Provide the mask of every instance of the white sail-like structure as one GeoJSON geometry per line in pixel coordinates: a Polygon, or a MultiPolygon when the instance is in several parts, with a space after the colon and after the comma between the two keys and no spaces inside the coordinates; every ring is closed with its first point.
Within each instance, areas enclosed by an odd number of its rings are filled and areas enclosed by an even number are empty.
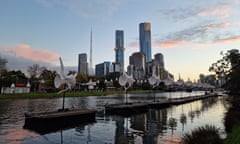
{"type": "Polygon", "coordinates": [[[160,77],[156,75],[156,67],[154,66],[153,65],[152,76],[149,78],[148,79],[149,84],[153,86],[154,87],[159,85],[161,81],[160,77]]]}
{"type": "Polygon", "coordinates": [[[59,92],[60,93],[67,91],[71,89],[75,86],[76,82],[76,74],[66,75],[65,75],[64,71],[64,67],[61,57],[59,58],[60,62],[61,68],[60,74],[57,74],[54,80],[54,84],[56,88],[58,88],[62,85],[65,84],[68,86],[65,89],[59,92]]]}
{"type": "Polygon", "coordinates": [[[119,78],[119,84],[125,88],[126,89],[127,89],[132,86],[132,85],[135,81],[132,76],[133,75],[130,76],[125,73],[127,72],[123,72],[123,73],[119,78]]]}

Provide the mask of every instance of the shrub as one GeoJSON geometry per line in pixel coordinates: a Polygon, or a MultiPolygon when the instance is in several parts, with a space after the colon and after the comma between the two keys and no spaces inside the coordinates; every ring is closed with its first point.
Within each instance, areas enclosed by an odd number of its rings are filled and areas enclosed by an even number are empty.
{"type": "Polygon", "coordinates": [[[208,125],[206,125],[195,129],[189,133],[184,134],[182,141],[183,144],[223,144],[223,140],[220,137],[219,133],[219,129],[214,126],[208,125]]]}

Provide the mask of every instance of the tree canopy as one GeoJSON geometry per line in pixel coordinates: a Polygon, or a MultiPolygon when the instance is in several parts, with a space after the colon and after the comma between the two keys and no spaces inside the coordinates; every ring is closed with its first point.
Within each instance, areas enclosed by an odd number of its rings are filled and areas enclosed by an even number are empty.
{"type": "Polygon", "coordinates": [[[240,93],[240,83],[239,85],[240,77],[240,54],[238,50],[236,49],[234,49],[230,50],[225,53],[220,52],[223,57],[219,60],[211,65],[209,69],[210,72],[215,72],[215,73],[219,80],[220,79],[224,79],[225,82],[224,87],[228,90],[229,90],[233,93],[240,93]]]}

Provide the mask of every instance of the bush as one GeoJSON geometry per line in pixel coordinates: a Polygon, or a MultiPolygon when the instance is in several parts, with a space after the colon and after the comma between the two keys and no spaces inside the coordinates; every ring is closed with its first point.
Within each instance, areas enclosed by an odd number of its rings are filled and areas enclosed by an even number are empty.
{"type": "Polygon", "coordinates": [[[219,129],[214,126],[206,125],[195,129],[189,133],[184,134],[182,141],[183,144],[223,144],[223,140],[220,137],[219,133],[219,129]]]}

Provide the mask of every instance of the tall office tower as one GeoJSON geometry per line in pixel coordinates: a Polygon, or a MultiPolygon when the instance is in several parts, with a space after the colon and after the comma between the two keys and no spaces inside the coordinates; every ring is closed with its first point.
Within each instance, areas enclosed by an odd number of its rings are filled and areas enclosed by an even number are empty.
{"type": "Polygon", "coordinates": [[[140,23],[139,27],[140,41],[140,52],[143,52],[146,56],[146,62],[150,62],[152,61],[151,46],[151,27],[150,23],[144,22],[145,23],[140,23]]]}
{"type": "Polygon", "coordinates": [[[78,55],[78,72],[79,74],[83,74],[87,75],[88,73],[88,67],[87,58],[87,54],[86,53],[82,53],[78,55]]]}
{"type": "Polygon", "coordinates": [[[116,30],[115,37],[115,53],[116,51],[115,55],[116,53],[115,58],[115,62],[120,65],[120,72],[121,74],[124,70],[124,49],[125,51],[124,44],[124,31],[120,30],[116,30]]]}

